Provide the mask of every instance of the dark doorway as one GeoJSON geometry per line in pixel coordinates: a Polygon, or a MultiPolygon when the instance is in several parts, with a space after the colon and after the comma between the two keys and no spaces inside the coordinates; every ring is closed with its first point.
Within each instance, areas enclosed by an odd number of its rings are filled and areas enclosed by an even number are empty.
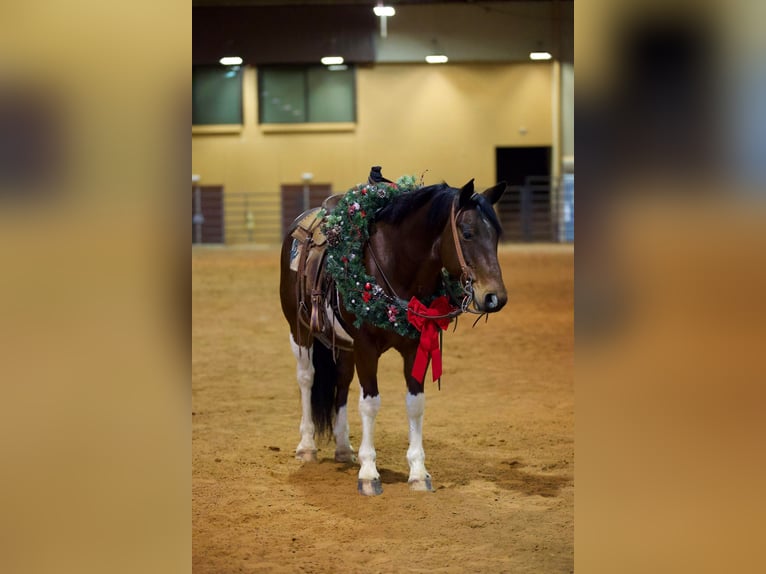
{"type": "Polygon", "coordinates": [[[505,239],[512,241],[549,241],[555,238],[551,214],[551,187],[550,180],[551,158],[551,147],[545,146],[496,148],[496,181],[506,181],[510,187],[497,206],[498,213],[503,226],[505,239]]]}
{"type": "Polygon", "coordinates": [[[192,243],[225,243],[224,224],[224,209],[223,186],[192,186],[192,243]]]}
{"type": "Polygon", "coordinates": [[[528,176],[550,176],[551,158],[551,147],[497,147],[496,152],[496,181],[504,181],[513,186],[522,186],[528,176]]]}

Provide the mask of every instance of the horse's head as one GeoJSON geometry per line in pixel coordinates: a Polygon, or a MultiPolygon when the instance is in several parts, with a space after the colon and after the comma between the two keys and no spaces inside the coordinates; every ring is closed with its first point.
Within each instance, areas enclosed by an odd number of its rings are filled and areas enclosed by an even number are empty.
{"type": "Polygon", "coordinates": [[[492,206],[497,202],[506,190],[506,183],[502,182],[480,193],[475,192],[473,179],[460,189],[453,205],[449,223],[446,227],[442,239],[442,259],[444,266],[451,275],[461,277],[461,281],[470,280],[473,296],[473,304],[479,312],[497,312],[507,303],[507,294],[497,256],[498,241],[501,231],[500,224],[492,206]]]}

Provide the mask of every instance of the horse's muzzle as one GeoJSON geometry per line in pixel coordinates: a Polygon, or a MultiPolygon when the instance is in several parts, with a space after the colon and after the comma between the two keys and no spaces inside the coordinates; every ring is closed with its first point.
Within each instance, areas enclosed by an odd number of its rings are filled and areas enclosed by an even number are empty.
{"type": "Polygon", "coordinates": [[[499,294],[492,292],[485,294],[485,295],[483,300],[479,306],[479,311],[491,313],[499,311],[507,302],[507,294],[503,293],[499,294]]]}

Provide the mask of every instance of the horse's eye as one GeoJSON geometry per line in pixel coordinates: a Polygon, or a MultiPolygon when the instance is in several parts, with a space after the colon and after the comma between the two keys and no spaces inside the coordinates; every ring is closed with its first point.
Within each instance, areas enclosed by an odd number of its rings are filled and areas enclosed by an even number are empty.
{"type": "Polygon", "coordinates": [[[468,240],[472,238],[474,236],[473,235],[472,231],[468,228],[464,227],[462,230],[462,234],[464,239],[468,240]]]}

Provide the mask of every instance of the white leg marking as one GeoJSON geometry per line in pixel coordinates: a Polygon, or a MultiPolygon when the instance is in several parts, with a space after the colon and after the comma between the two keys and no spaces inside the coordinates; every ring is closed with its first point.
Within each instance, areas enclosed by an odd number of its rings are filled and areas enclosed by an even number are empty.
{"type": "Polygon", "coordinates": [[[359,480],[372,480],[379,479],[379,474],[375,465],[376,457],[376,452],[374,446],[374,433],[375,419],[381,404],[381,400],[380,395],[372,397],[364,397],[364,393],[360,389],[359,409],[362,421],[362,441],[358,452],[358,456],[360,463],[360,470],[358,476],[359,480]]]}
{"type": "Polygon", "coordinates": [[[422,430],[424,414],[425,400],[425,394],[421,393],[414,395],[408,393],[406,396],[406,404],[409,421],[409,447],[407,453],[407,458],[410,469],[409,482],[423,482],[431,478],[424,465],[425,457],[422,441],[422,430]]]}
{"type": "Polygon", "coordinates": [[[349,429],[347,413],[347,408],[345,405],[339,409],[337,413],[333,430],[336,443],[336,450],[335,457],[337,461],[348,462],[352,461],[354,452],[349,440],[349,429]]]}
{"type": "Polygon", "coordinates": [[[304,458],[303,454],[316,453],[316,446],[314,440],[314,435],[315,429],[312,418],[311,399],[311,389],[313,385],[314,373],[314,369],[312,361],[312,349],[298,346],[290,333],[290,339],[291,347],[297,362],[297,380],[300,388],[301,394],[302,413],[300,427],[301,440],[296,449],[296,454],[298,458],[304,458]]]}

